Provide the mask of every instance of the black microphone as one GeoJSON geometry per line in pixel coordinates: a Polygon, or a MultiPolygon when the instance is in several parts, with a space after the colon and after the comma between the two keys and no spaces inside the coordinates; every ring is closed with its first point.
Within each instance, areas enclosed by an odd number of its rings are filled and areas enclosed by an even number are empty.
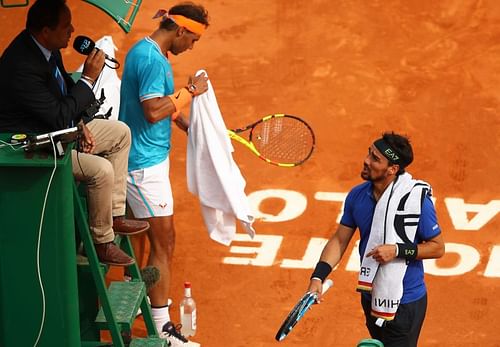
{"type": "MultiPolygon", "coordinates": [[[[81,54],[86,55],[90,54],[94,48],[98,50],[100,50],[99,49],[95,47],[95,42],[91,39],[85,36],[77,36],[74,41],[73,46],[74,49],[81,54]]],[[[105,58],[110,61],[111,61],[119,66],[119,62],[115,59],[105,54],[105,58]]]]}

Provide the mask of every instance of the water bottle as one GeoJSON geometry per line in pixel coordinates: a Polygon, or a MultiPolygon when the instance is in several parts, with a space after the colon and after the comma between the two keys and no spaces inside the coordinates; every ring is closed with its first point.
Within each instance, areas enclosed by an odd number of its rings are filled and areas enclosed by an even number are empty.
{"type": "Polygon", "coordinates": [[[196,305],[194,300],[191,295],[191,282],[184,282],[184,297],[180,304],[180,315],[182,327],[181,328],[181,332],[185,337],[194,336],[196,331],[196,305]]]}

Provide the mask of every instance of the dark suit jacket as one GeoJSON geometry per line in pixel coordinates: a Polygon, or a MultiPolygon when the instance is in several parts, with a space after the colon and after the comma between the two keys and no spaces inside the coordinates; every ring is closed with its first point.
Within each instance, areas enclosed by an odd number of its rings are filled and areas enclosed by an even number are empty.
{"type": "Polygon", "coordinates": [[[0,57],[0,132],[37,133],[44,133],[67,128],[73,120],[75,124],[80,120],[82,114],[95,99],[93,92],[84,82],[79,81],[75,84],[64,68],[60,52],[56,52],[56,59],[58,67],[65,79],[67,86],[68,94],[63,96],[49,63],[28,32],[24,30],[13,40],[0,57]]]}

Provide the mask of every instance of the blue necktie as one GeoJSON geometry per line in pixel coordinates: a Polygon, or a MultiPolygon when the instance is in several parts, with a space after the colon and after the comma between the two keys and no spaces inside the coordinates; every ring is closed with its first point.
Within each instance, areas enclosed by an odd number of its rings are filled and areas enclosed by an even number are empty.
{"type": "MultiPolygon", "coordinates": [[[[54,54],[51,54],[51,56],[49,60],[49,62],[51,66],[53,76],[56,78],[58,84],[62,94],[64,97],[67,93],[66,84],[62,75],[58,67],[57,66],[56,60],[54,54]]],[[[74,126],[74,121],[72,120],[71,119],[70,126],[74,126]]]]}
{"type": "Polygon", "coordinates": [[[62,94],[63,95],[67,95],[66,84],[62,75],[58,67],[57,68],[56,60],[54,54],[52,54],[49,60],[49,62],[52,68],[52,72],[57,81],[62,94]]]}

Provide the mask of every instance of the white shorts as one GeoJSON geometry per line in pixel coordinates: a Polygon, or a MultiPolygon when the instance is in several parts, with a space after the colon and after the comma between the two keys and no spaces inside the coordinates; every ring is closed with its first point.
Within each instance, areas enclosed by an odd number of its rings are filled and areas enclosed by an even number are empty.
{"type": "Polygon", "coordinates": [[[169,216],[173,215],[173,199],[171,187],[169,179],[169,160],[167,156],[166,160],[154,166],[148,168],[136,170],[129,172],[127,178],[127,202],[133,212],[135,218],[146,218],[164,216],[169,216]]]}

